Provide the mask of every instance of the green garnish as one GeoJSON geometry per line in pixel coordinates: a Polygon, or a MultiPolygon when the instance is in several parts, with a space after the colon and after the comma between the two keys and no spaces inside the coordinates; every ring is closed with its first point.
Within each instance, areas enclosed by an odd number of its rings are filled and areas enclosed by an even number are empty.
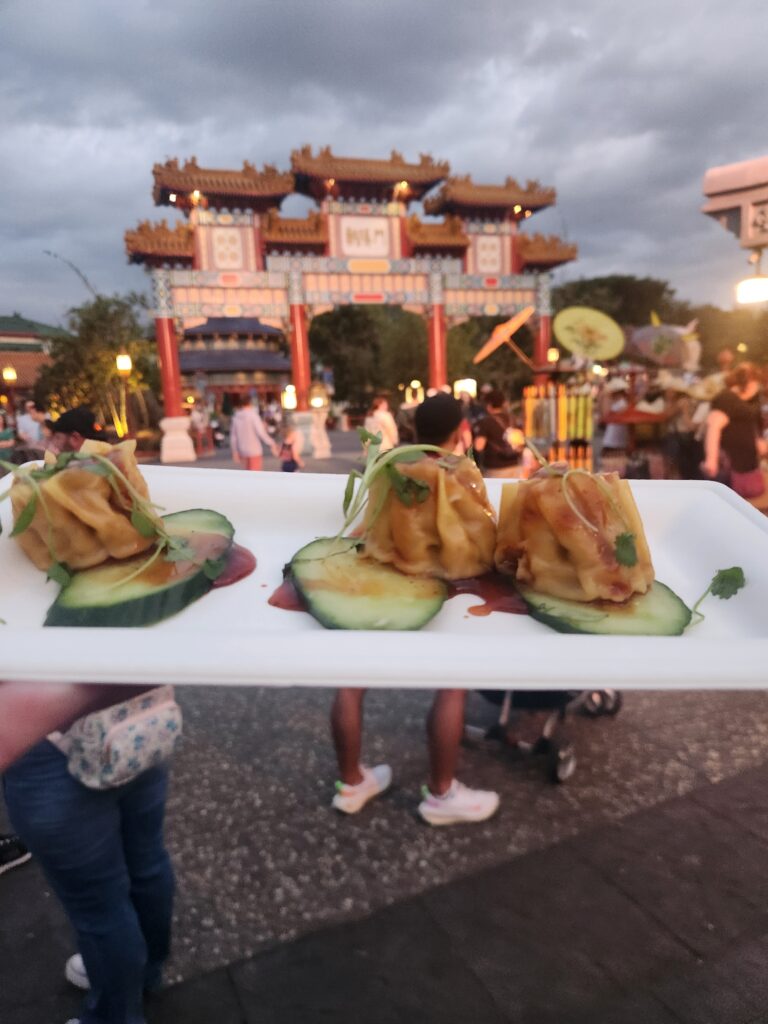
{"type": "Polygon", "coordinates": [[[61,562],[55,561],[48,567],[46,579],[50,579],[57,583],[62,587],[66,587],[71,581],[72,575],[67,566],[61,562]]]}
{"type": "MultiPolygon", "coordinates": [[[[429,484],[400,472],[396,465],[417,461],[426,453],[435,453],[445,458],[451,454],[445,449],[431,444],[415,444],[380,452],[381,435],[371,433],[363,428],[358,428],[358,434],[363,444],[367,446],[365,467],[362,472],[355,470],[349,474],[344,494],[343,509],[345,519],[337,538],[342,536],[363,511],[367,504],[371,487],[376,480],[383,479],[387,485],[382,489],[377,506],[370,521],[375,521],[382,508],[388,491],[392,488],[400,501],[408,507],[424,501],[430,496],[429,484]]],[[[440,464],[444,466],[449,464],[441,460],[440,464]]]]}
{"type": "Polygon", "coordinates": [[[615,553],[616,561],[621,565],[627,567],[632,567],[636,565],[638,560],[634,534],[630,532],[625,532],[617,536],[615,546],[615,553]]]}
{"type": "MultiPolygon", "coordinates": [[[[42,507],[48,526],[48,548],[51,561],[47,576],[65,588],[71,581],[72,571],[60,561],[54,548],[52,536],[52,521],[39,485],[74,463],[79,463],[78,468],[106,479],[114,492],[118,504],[130,513],[131,524],[142,537],[155,539],[154,549],[149,557],[119,583],[126,583],[144,571],[161,555],[169,562],[195,561],[195,551],[184,538],[169,536],[162,521],[155,513],[156,506],[142,495],[132,484],[116,463],[105,455],[81,452],[60,453],[52,464],[23,470],[11,463],[0,462],[13,476],[14,481],[19,480],[30,485],[34,494],[17,518],[10,536],[19,536],[31,525],[38,507],[42,507]]],[[[10,494],[9,488],[0,497],[0,502],[10,494]]],[[[208,568],[212,573],[215,567],[212,562],[208,568]]]]}
{"type": "Polygon", "coordinates": [[[705,616],[698,610],[700,605],[709,594],[724,600],[728,600],[744,587],[746,582],[742,567],[735,566],[728,569],[720,570],[714,575],[709,585],[693,607],[692,614],[698,616],[697,622],[702,620],[705,616]]]}

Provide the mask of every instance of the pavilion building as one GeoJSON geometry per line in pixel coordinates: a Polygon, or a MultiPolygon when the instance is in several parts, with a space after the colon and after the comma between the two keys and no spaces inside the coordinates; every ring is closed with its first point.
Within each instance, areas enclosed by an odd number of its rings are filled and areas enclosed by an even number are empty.
{"type": "Polygon", "coordinates": [[[49,353],[51,340],[62,338],[72,338],[70,334],[62,329],[26,319],[17,312],[9,316],[0,316],[0,391],[7,402],[12,395],[31,396],[40,370],[50,362],[49,353]]]}
{"type": "Polygon", "coordinates": [[[577,257],[577,246],[520,229],[534,213],[555,203],[555,190],[530,181],[523,185],[508,177],[503,185],[475,184],[470,177],[451,177],[449,165],[424,154],[413,164],[396,151],[386,160],[339,157],[327,147],[315,152],[308,146],[293,152],[288,173],[267,165],[260,171],[246,161],[240,171],[200,168],[194,158],[181,164],[175,159],[154,166],[154,203],[175,208],[184,215],[176,224],[144,222],[124,235],[129,261],[146,265],[153,278],[155,324],[167,415],[177,415],[181,407],[181,376],[205,375],[223,389],[233,383],[226,374],[240,374],[239,382],[263,391],[291,375],[300,410],[307,409],[311,376],[308,330],[312,317],[345,304],[394,304],[425,317],[428,329],[430,387],[447,384],[446,335],[448,327],[476,315],[511,316],[529,304],[535,306],[538,324],[534,361],[544,367],[550,339],[550,270],[577,257]],[[312,198],[318,206],[303,218],[282,217],[279,207],[293,192],[312,198]],[[281,363],[281,337],[288,337],[289,364],[281,363]],[[422,202],[426,220],[408,211],[412,202],[422,202]]]}

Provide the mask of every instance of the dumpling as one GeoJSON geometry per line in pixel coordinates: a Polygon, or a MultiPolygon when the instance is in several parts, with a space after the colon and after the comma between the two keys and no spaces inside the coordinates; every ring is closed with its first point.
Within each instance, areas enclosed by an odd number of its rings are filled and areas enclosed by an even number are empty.
{"type": "Polygon", "coordinates": [[[615,473],[597,474],[574,472],[565,480],[563,475],[543,473],[527,481],[503,487],[495,559],[498,570],[515,576],[517,581],[540,593],[577,601],[608,600],[621,603],[636,593],[646,593],[654,579],[654,570],[642,523],[629,484],[615,473]],[[617,541],[630,534],[636,557],[635,564],[628,566],[617,561],[617,541]]]}
{"type": "Polygon", "coordinates": [[[496,533],[495,513],[488,499],[482,477],[474,463],[465,457],[446,457],[439,460],[425,457],[415,462],[398,462],[395,470],[418,484],[410,490],[411,500],[406,504],[384,474],[372,484],[363,525],[363,554],[382,562],[392,564],[405,574],[430,576],[448,580],[470,577],[488,572],[492,568],[496,533]]]}
{"type": "MultiPolygon", "coordinates": [[[[46,570],[55,562],[66,564],[70,570],[85,569],[99,564],[110,558],[124,559],[148,549],[155,541],[155,537],[145,537],[132,525],[131,518],[134,500],[118,474],[102,475],[92,470],[104,463],[77,459],[49,477],[33,481],[32,469],[17,474],[10,493],[15,523],[33,497],[37,496],[35,511],[29,526],[15,538],[31,561],[40,569],[46,570]]],[[[79,454],[106,457],[124,476],[135,492],[143,499],[149,500],[148,488],[135,460],[135,441],[126,441],[114,446],[98,441],[86,440],[79,454]]]]}

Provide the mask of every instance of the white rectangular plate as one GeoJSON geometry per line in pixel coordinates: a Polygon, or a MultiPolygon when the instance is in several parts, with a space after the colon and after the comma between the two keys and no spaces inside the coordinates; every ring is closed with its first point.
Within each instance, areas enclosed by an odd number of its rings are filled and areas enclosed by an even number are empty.
{"type": "MultiPolygon", "coordinates": [[[[677,638],[563,636],[525,616],[496,613],[481,618],[467,613],[480,600],[464,595],[451,599],[429,625],[417,633],[326,631],[306,613],[284,611],[268,605],[268,599],[282,579],[282,568],[296,550],[317,536],[332,535],[339,529],[345,477],[148,466],[143,468],[153,498],[168,512],[207,506],[228,515],[236,528],[236,540],[252,550],[259,561],[256,573],[236,585],[213,592],[168,621],[143,629],[42,628],[42,621],[57,592],[8,536],[11,526],[9,501],[0,504],[0,619],[0,678],[122,683],[147,681],[199,684],[508,688],[673,687],[762,687],[768,685],[768,520],[724,486],[711,483],[639,481],[631,484],[645,525],[657,577],[692,605],[718,569],[741,565],[748,585],[730,601],[707,598],[704,621],[677,638]]],[[[502,482],[490,480],[487,489],[497,507],[502,482]]]]}

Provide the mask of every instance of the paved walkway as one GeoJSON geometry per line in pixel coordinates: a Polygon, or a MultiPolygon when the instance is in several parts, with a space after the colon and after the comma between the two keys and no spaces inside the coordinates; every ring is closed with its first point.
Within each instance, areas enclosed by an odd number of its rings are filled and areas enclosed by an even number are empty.
{"type": "MultiPolygon", "coordinates": [[[[366,754],[371,761],[389,760],[396,770],[393,789],[352,819],[329,810],[335,769],[328,735],[328,691],[181,687],[186,736],[174,766],[167,838],[179,879],[168,987],[147,1005],[148,1024],[367,1024],[480,1022],[530,1024],[768,1024],[768,692],[627,693],[623,713],[611,719],[574,718],[569,726],[580,761],[569,784],[553,788],[533,761],[511,761],[504,751],[483,746],[463,752],[461,778],[502,793],[502,810],[495,820],[476,826],[429,830],[414,814],[424,770],[423,720],[431,695],[412,691],[370,693],[366,713],[366,754]]],[[[75,948],[66,922],[35,861],[0,878],[0,1024],[61,1024],[76,1013],[80,997],[62,980],[63,963],[75,948]]],[[[356,436],[335,434],[333,458],[311,468],[345,473],[357,459],[356,436]]],[[[468,718],[489,725],[494,710],[473,694],[468,718]]],[[[226,451],[197,464],[228,467],[226,451]]]]}
{"type": "MultiPolygon", "coordinates": [[[[629,693],[617,719],[574,718],[569,727],[579,755],[578,771],[566,786],[550,786],[535,762],[514,762],[496,748],[465,750],[460,774],[472,784],[496,788],[503,795],[500,815],[484,825],[430,830],[414,814],[424,770],[423,719],[430,695],[411,691],[370,694],[366,720],[370,759],[388,758],[395,768],[394,789],[351,819],[329,810],[334,768],[327,732],[329,692],[192,688],[181,690],[186,720],[185,740],[174,766],[167,837],[179,880],[168,988],[148,1005],[148,1024],[300,1024],[318,1021],[387,1024],[401,1021],[638,1024],[768,1023],[768,882],[768,693],[629,693]]],[[[80,997],[63,982],[62,967],[74,948],[68,927],[35,862],[0,877],[0,1021],[4,1024],[61,1024],[76,1013],[80,997]]],[[[473,695],[469,718],[488,725],[494,711],[473,695]]]]}

